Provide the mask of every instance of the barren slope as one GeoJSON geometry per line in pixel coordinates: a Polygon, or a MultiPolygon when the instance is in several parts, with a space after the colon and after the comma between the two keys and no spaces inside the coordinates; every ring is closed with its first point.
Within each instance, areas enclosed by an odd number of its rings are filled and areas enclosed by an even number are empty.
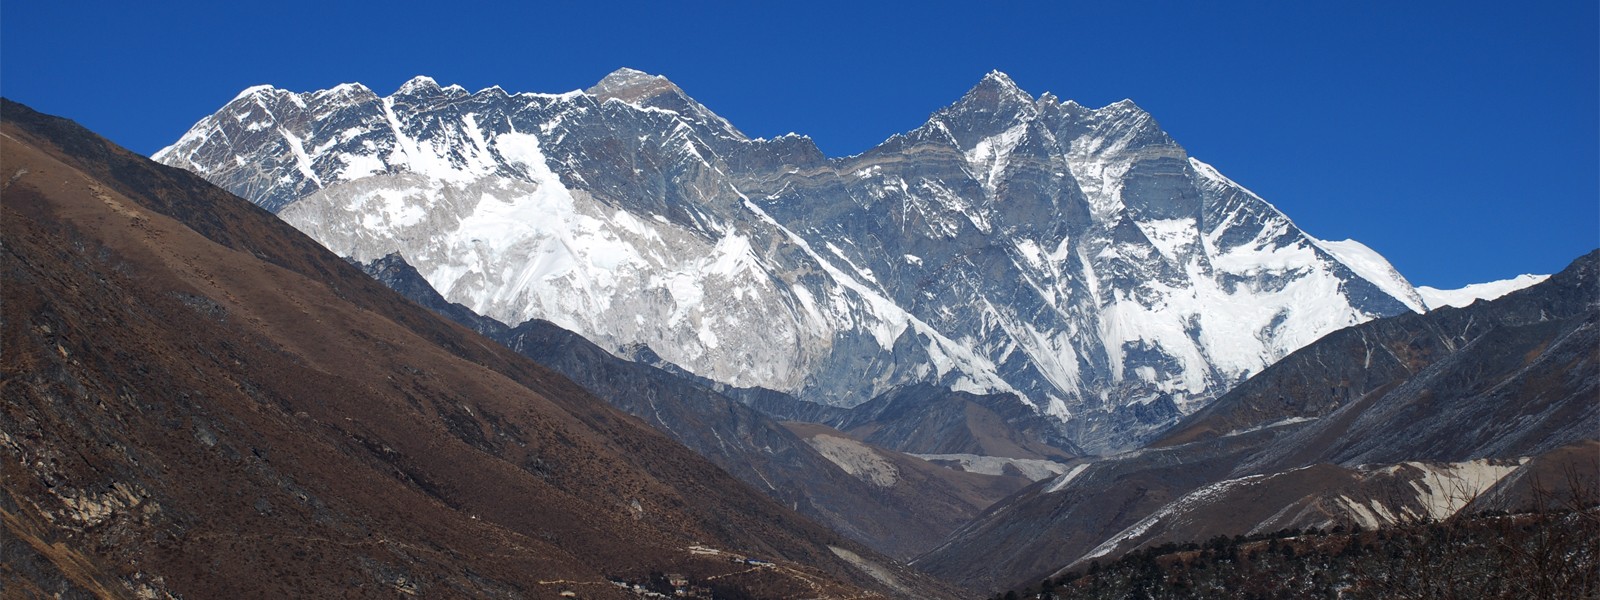
{"type": "Polygon", "coordinates": [[[666,437],[601,403],[568,380],[406,301],[268,214],[184,172],[155,165],[71,124],[8,102],[3,105],[4,215],[3,408],[0,412],[1,502],[7,537],[27,543],[5,545],[5,588],[46,592],[76,589],[107,596],[174,593],[186,597],[307,597],[385,595],[397,591],[435,596],[548,597],[568,588],[588,597],[623,597],[606,577],[643,578],[651,571],[674,571],[776,597],[852,596],[871,589],[898,595],[942,595],[925,580],[769,501],[666,437]],[[752,569],[695,546],[775,560],[776,566],[752,569]],[[871,574],[847,559],[876,563],[871,574]]]}

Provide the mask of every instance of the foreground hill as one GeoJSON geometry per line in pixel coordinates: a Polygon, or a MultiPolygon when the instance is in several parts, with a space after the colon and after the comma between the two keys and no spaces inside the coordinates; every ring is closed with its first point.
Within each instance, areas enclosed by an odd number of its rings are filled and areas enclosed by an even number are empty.
{"type": "Polygon", "coordinates": [[[0,410],[0,511],[5,529],[3,587],[19,593],[191,598],[373,596],[551,597],[568,590],[586,597],[629,597],[608,578],[641,581],[665,571],[764,597],[943,596],[941,587],[780,507],[653,429],[603,404],[569,380],[408,302],[271,215],[189,174],[151,163],[70,123],[7,101],[0,108],[0,150],[4,157],[3,209],[3,406],[0,410]],[[772,564],[734,564],[731,556],[756,557],[772,564]]]}
{"type": "Polygon", "coordinates": [[[1137,596],[1179,599],[1241,598],[1456,599],[1469,598],[1589,600],[1600,596],[1600,508],[1593,507],[1594,489],[1558,500],[1557,506],[1540,512],[1461,515],[1441,522],[1408,522],[1375,530],[1337,526],[1331,530],[1293,529],[1248,536],[1217,536],[1203,541],[1147,547],[1104,565],[1098,562],[1018,593],[1014,591],[996,598],[1034,597],[1065,600],[1120,599],[1137,596]]]}

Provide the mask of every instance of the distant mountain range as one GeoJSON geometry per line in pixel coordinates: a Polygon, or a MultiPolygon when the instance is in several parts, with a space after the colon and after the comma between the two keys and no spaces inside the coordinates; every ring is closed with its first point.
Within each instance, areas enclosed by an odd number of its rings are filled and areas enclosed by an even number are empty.
{"type": "Polygon", "coordinates": [[[1293,350],[1341,327],[1379,317],[1426,310],[1426,301],[1385,259],[1355,241],[1329,242],[1307,235],[1273,206],[1186,153],[1148,114],[1127,100],[1094,110],[1047,94],[1034,98],[996,71],[920,127],[857,156],[827,158],[804,136],[752,140],[666,79],[623,68],[584,91],[556,94],[509,93],[497,87],[473,92],[418,77],[385,98],[356,83],[308,93],[251,87],[154,158],[185,168],[274,212],[338,253],[364,263],[397,252],[448,300],[506,324],[547,320],[622,356],[642,349],[695,375],[736,388],[767,388],[820,404],[850,408],[906,385],[930,384],[978,394],[1007,393],[1033,412],[1059,420],[1070,444],[1096,454],[1132,448],[1293,350]]]}

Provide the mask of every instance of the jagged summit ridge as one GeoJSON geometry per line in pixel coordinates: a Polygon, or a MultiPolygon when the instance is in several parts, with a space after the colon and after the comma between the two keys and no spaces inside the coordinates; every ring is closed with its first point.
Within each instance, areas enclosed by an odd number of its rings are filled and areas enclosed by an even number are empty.
{"type": "Polygon", "coordinates": [[[349,92],[240,96],[156,158],[191,169],[279,214],[338,252],[368,261],[398,250],[446,297],[509,324],[543,317],[614,350],[641,343],[691,371],[732,385],[770,387],[824,403],[851,405],[906,383],[933,383],[976,392],[1008,392],[1075,427],[1075,442],[1098,451],[1125,447],[1278,358],[1334,329],[1420,305],[1400,275],[1354,264],[1303,232],[1276,208],[1187,154],[1150,115],[1127,101],[1092,110],[1048,95],[1034,98],[997,71],[918,128],[854,157],[826,158],[804,137],[750,140],[666,79],[625,68],[582,93],[509,95],[495,89],[430,96],[426,102],[349,92]]]}

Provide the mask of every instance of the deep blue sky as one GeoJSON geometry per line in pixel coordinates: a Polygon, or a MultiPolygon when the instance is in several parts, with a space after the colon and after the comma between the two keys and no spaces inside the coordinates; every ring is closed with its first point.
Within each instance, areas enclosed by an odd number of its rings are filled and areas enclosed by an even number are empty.
{"type": "Polygon", "coordinates": [[[1595,0],[1548,2],[910,2],[894,5],[869,1],[564,3],[392,2],[368,5],[291,1],[240,3],[2,0],[0,15],[0,93],[40,110],[69,117],[138,152],[153,153],[250,85],[265,83],[301,92],[358,80],[384,95],[417,73],[475,90],[497,84],[511,91],[558,92],[584,88],[621,65],[663,74],[749,134],[768,137],[792,131],[809,135],[830,155],[854,154],[920,124],[933,111],[954,101],[991,69],[1003,70],[1031,94],[1049,91],[1094,107],[1130,97],[1153,114],[1190,153],[1265,197],[1318,238],[1360,240],[1386,256],[1415,284],[1452,287],[1530,272],[1551,273],[1600,243],[1600,18],[1595,0]]]}

